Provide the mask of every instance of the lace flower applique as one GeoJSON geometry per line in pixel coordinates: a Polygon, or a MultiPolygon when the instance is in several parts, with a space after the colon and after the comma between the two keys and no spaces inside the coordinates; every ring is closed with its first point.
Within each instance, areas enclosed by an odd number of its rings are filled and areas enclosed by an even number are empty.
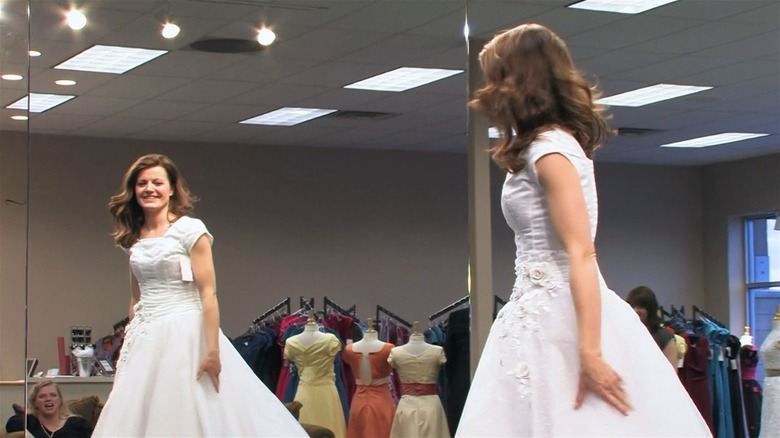
{"type": "Polygon", "coordinates": [[[142,302],[137,302],[133,308],[134,315],[132,320],[125,329],[125,335],[117,364],[117,374],[123,374],[123,366],[126,362],[136,341],[139,337],[143,337],[146,331],[146,315],[143,309],[142,302]]]}

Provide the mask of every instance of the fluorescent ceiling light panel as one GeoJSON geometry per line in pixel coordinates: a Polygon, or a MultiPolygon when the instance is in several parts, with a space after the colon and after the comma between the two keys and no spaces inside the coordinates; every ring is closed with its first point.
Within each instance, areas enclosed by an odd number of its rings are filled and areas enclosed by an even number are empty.
{"type": "Polygon", "coordinates": [[[603,12],[611,12],[627,14],[638,14],[676,1],[678,0],[584,0],[568,6],[569,8],[589,10],[603,12]]]}
{"type": "Polygon", "coordinates": [[[380,91],[400,92],[417,87],[458,74],[463,72],[463,70],[441,69],[403,67],[344,86],[344,88],[380,91]]]}
{"type": "Polygon", "coordinates": [[[96,72],[118,74],[124,73],[156,58],[166,53],[168,50],[155,50],[139,48],[99,45],[95,45],[58,65],[53,68],[58,69],[96,72]]]}
{"type": "Polygon", "coordinates": [[[245,124],[254,124],[280,126],[292,126],[320,117],[336,112],[338,110],[332,109],[302,108],[290,107],[286,107],[245,120],[238,123],[245,124]]]}
{"type": "Polygon", "coordinates": [[[597,103],[612,106],[638,107],[691,94],[714,88],[709,86],[696,86],[665,84],[657,84],[651,86],[642,88],[612,96],[602,98],[596,101],[597,103]]]}
{"type": "Polygon", "coordinates": [[[662,144],[661,147],[697,148],[729,143],[760,137],[768,136],[770,134],[762,133],[737,133],[724,133],[691,139],[674,143],[662,144]]]}
{"type": "MultiPolygon", "coordinates": [[[[41,113],[48,110],[76,97],[73,95],[62,95],[50,94],[30,93],[30,99],[29,112],[34,113],[41,113]]],[[[28,96],[25,97],[7,106],[7,109],[28,110],[28,96]]]]}
{"type": "MultiPolygon", "coordinates": [[[[489,127],[488,132],[488,138],[493,139],[503,138],[502,132],[497,128],[495,127],[489,127]]],[[[512,133],[512,135],[515,136],[517,135],[515,130],[513,128],[512,133]]]]}

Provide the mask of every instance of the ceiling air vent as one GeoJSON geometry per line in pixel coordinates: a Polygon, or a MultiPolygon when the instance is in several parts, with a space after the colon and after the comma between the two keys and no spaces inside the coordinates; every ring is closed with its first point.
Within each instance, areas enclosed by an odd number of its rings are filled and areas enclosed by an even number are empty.
{"type": "Polygon", "coordinates": [[[343,119],[362,120],[381,120],[396,116],[398,114],[392,113],[381,112],[359,111],[343,110],[339,110],[329,115],[326,117],[333,118],[343,119]]]}
{"type": "Polygon", "coordinates": [[[204,39],[191,43],[190,47],[195,50],[213,53],[223,53],[227,54],[248,53],[259,51],[265,48],[255,40],[223,38],[213,38],[211,39],[204,39]]]}
{"type": "Polygon", "coordinates": [[[661,130],[644,128],[630,127],[621,127],[617,129],[618,131],[618,135],[623,136],[636,137],[648,135],[657,133],[662,131],[661,130]]]}

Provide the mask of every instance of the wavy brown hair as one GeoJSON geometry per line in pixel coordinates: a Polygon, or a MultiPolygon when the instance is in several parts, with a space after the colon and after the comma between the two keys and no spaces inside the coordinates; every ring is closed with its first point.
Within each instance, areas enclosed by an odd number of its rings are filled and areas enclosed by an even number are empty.
{"type": "Polygon", "coordinates": [[[125,248],[132,246],[139,238],[141,229],[145,221],[144,213],[137,201],[135,193],[135,187],[139,173],[145,169],[159,166],[165,169],[173,192],[168,205],[169,212],[179,218],[192,212],[197,198],[190,192],[182,175],[171,159],[164,155],[158,154],[148,154],[137,159],[125,173],[119,192],[110,198],[109,209],[114,221],[114,232],[112,233],[115,243],[125,248]]]}
{"type": "Polygon", "coordinates": [[[491,148],[492,157],[499,167],[514,174],[525,167],[524,153],[540,133],[554,125],[562,127],[572,133],[590,159],[597,148],[604,144],[612,134],[606,123],[608,118],[605,107],[594,102],[600,95],[595,85],[590,85],[575,67],[565,42],[548,28],[538,24],[523,24],[498,34],[480,51],[479,60],[484,76],[484,86],[477,90],[468,105],[485,114],[501,133],[502,137],[498,144],[491,148]]]}

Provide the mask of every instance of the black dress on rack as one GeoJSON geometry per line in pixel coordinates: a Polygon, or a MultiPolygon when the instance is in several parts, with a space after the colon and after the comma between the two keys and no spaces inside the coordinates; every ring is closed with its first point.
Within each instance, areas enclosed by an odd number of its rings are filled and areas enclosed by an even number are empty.
{"type": "Polygon", "coordinates": [[[749,438],[758,438],[761,427],[761,416],[763,396],[762,387],[756,379],[756,369],[759,360],[758,349],[755,345],[746,345],[741,347],[739,353],[742,372],[742,391],[748,434],[749,438]]]}
{"type": "Polygon", "coordinates": [[[450,391],[447,395],[447,413],[449,430],[454,436],[469,392],[471,379],[470,364],[470,308],[464,308],[452,312],[448,319],[444,349],[447,360],[445,367],[450,391]]]}

